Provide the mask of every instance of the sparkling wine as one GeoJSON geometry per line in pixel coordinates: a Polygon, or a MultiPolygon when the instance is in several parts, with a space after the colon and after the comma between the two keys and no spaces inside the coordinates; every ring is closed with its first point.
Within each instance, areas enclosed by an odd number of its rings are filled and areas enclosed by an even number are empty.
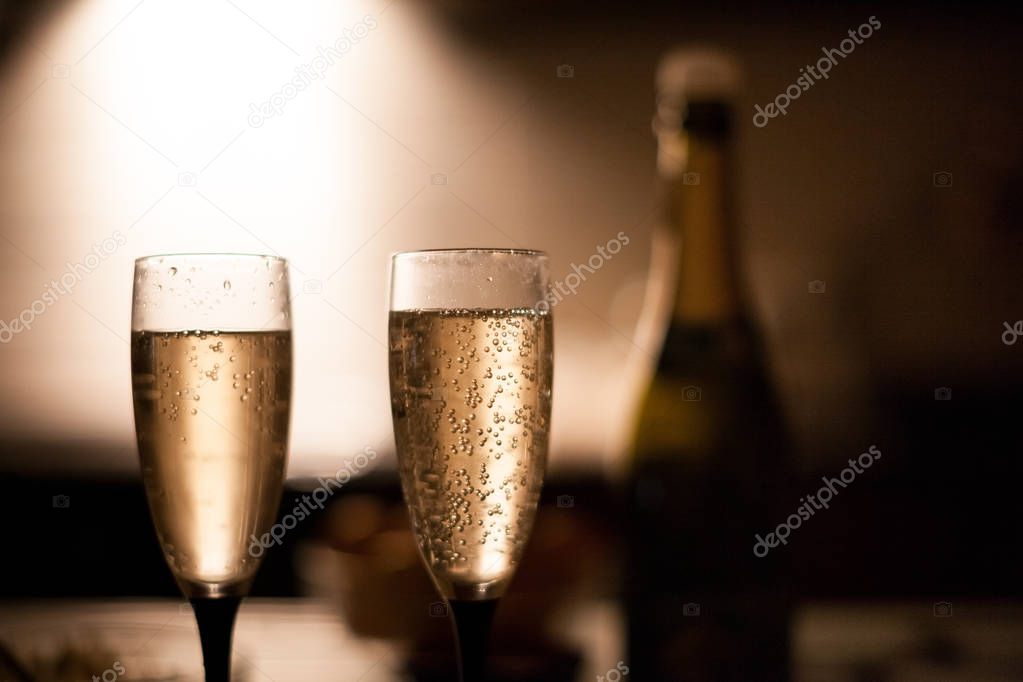
{"type": "Polygon", "coordinates": [[[442,594],[453,599],[480,599],[500,597],[512,575],[530,533],[546,464],[552,373],[552,328],[550,315],[528,310],[454,310],[395,311],[390,316],[390,373],[393,419],[403,488],[421,552],[442,594]]]}
{"type": "Polygon", "coordinates": [[[250,537],[263,535],[273,522],[279,504],[285,468],[291,382],[291,338],[289,332],[140,332],[133,332],[132,355],[134,409],[144,483],[158,537],[168,563],[188,597],[241,593],[256,571],[259,562],[249,552],[250,537]]]}
{"type": "Polygon", "coordinates": [[[751,550],[758,526],[784,512],[788,446],[758,330],[747,303],[735,248],[732,137],[734,73],[729,58],[697,52],[670,56],[661,67],[657,120],[665,203],[661,226],[667,243],[680,244],[670,319],[651,381],[643,397],[634,434],[628,485],[626,605],[629,668],[637,680],[685,679],[690,682],[788,681],[789,609],[783,551],[761,560],[751,550]]]}

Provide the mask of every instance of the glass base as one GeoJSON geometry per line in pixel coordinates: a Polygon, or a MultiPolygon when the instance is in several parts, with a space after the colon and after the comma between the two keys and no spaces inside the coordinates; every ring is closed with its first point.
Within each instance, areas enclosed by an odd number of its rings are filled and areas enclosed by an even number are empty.
{"type": "Polygon", "coordinates": [[[480,601],[497,599],[503,596],[507,589],[509,580],[505,579],[483,583],[459,583],[434,577],[434,581],[441,595],[450,600],[465,601],[480,601]]]}
{"type": "Polygon", "coordinates": [[[239,598],[247,595],[252,579],[239,582],[229,583],[208,583],[192,581],[176,578],[179,587],[186,598],[190,599],[206,599],[239,598]]]}

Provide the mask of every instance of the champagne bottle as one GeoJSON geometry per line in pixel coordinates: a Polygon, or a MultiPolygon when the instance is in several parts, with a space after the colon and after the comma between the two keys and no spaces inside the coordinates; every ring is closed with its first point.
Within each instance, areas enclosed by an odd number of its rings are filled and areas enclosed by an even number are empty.
{"type": "Polygon", "coordinates": [[[669,323],[653,376],[640,405],[628,473],[627,572],[628,663],[637,680],[775,681],[788,679],[789,635],[783,546],[760,558],[753,553],[756,535],[777,524],[787,477],[784,429],[768,377],[758,337],[742,292],[735,253],[731,142],[733,125],[731,99],[738,84],[738,70],[727,56],[706,52],[670,53],[658,73],[658,109],[655,119],[665,209],[660,244],[673,241],[678,255],[669,323]]]}

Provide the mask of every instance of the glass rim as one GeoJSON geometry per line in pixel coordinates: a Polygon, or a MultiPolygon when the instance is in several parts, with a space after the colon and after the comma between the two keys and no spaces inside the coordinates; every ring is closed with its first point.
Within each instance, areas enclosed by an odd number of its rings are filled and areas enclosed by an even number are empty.
{"type": "Polygon", "coordinates": [[[287,259],[282,256],[267,254],[228,252],[178,252],[176,253],[167,253],[153,254],[136,258],[133,262],[137,265],[149,261],[164,258],[200,258],[223,257],[245,258],[269,260],[287,264],[287,259]]]}
{"type": "Polygon", "coordinates": [[[407,251],[400,251],[392,253],[391,260],[394,261],[401,257],[421,255],[422,254],[469,254],[473,253],[517,255],[535,257],[549,258],[547,253],[540,250],[517,248],[502,248],[471,247],[467,248],[442,248],[426,249],[407,251]]]}

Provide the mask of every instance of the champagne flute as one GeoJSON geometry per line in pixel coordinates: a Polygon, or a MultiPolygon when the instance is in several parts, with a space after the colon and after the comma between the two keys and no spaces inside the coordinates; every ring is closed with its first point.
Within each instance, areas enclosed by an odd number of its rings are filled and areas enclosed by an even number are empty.
{"type": "Polygon", "coordinates": [[[507,589],[532,528],[546,464],[551,403],[552,359],[552,322],[548,302],[548,258],[541,252],[512,249],[465,249],[397,253],[392,260],[389,330],[390,382],[393,422],[402,486],[421,556],[452,616],[458,650],[460,679],[464,682],[484,680],[485,647],[496,604],[507,589]]]}
{"type": "Polygon", "coordinates": [[[270,256],[221,254],[150,256],[135,263],[131,352],[135,424],[144,484],[151,514],[163,554],[184,595],[191,601],[198,623],[207,682],[229,682],[234,619],[241,599],[247,592],[264,552],[253,553],[250,538],[263,536],[273,523],[280,501],[286,464],[292,363],[289,291],[286,260],[270,256]]]}

